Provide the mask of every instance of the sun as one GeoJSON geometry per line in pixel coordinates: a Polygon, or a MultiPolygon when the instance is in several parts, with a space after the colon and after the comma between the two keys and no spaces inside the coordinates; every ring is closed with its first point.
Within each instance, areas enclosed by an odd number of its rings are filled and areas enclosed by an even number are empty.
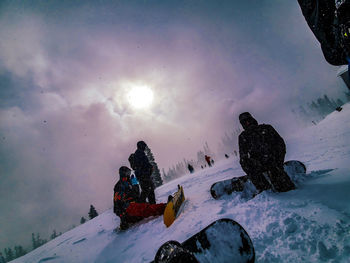
{"type": "Polygon", "coordinates": [[[136,86],[131,88],[127,95],[128,100],[132,107],[136,108],[137,109],[144,109],[150,107],[153,101],[153,93],[152,89],[147,86],[136,86]]]}

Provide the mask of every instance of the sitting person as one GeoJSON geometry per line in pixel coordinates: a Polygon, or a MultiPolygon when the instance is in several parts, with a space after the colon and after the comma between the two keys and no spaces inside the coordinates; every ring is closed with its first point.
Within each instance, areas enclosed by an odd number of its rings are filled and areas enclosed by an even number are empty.
{"type": "MultiPolygon", "coordinates": [[[[259,193],[268,189],[272,189],[278,192],[284,192],[296,189],[294,184],[284,170],[283,166],[286,149],[285,143],[283,139],[271,125],[263,124],[259,124],[252,116],[249,112],[245,112],[239,115],[240,122],[244,130],[239,136],[239,143],[240,163],[242,168],[247,174],[247,176],[255,186],[259,193]]],[[[241,178],[243,183],[247,178],[241,178]]]]}
{"type": "Polygon", "coordinates": [[[139,191],[136,191],[132,184],[130,174],[131,176],[131,171],[127,166],[122,166],[119,170],[120,179],[117,183],[114,188],[114,212],[118,217],[119,215],[121,222],[119,227],[123,230],[127,229],[130,225],[150,216],[155,216],[162,215],[164,211],[166,205],[165,203],[155,204],[151,204],[143,202],[141,204],[139,201],[139,191]]]}

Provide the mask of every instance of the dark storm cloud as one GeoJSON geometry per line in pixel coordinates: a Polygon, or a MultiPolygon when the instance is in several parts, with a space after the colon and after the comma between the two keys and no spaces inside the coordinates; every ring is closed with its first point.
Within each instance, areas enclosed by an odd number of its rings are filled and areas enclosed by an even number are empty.
{"type": "Polygon", "coordinates": [[[192,159],[206,140],[215,148],[218,138],[238,124],[238,113],[249,110],[259,121],[273,124],[285,135],[296,126],[289,110],[300,100],[309,101],[336,84],[336,69],[326,64],[317,43],[302,16],[296,1],[156,1],[35,1],[8,1],[0,4],[0,148],[1,179],[0,190],[0,222],[5,230],[0,233],[0,241],[10,245],[29,242],[31,232],[40,232],[47,237],[54,228],[60,231],[70,224],[77,224],[92,202],[101,212],[111,206],[111,186],[116,180],[116,172],[119,166],[128,164],[127,159],[139,139],[143,139],[150,145],[161,168],[172,164],[185,157],[192,159]],[[134,110],[126,100],[127,91],[134,85],[149,85],[155,93],[154,103],[150,109],[143,111],[134,110]]]}

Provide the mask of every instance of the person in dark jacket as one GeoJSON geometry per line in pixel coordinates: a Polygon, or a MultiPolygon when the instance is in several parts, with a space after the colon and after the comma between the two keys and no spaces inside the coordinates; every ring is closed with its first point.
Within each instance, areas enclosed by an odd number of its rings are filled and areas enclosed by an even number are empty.
{"type": "Polygon", "coordinates": [[[194,167],[190,164],[188,164],[188,169],[191,174],[194,172],[194,167]]]}
{"type": "Polygon", "coordinates": [[[164,211],[166,205],[165,203],[155,204],[150,204],[143,202],[139,202],[138,191],[135,191],[132,185],[130,176],[132,170],[125,166],[121,166],[119,170],[120,180],[116,184],[114,188],[114,213],[120,217],[120,229],[127,229],[130,225],[139,221],[145,218],[152,216],[162,215],[164,211]]]}
{"type": "Polygon", "coordinates": [[[145,153],[145,148],[146,150],[147,144],[143,141],[139,141],[137,144],[137,149],[134,154],[134,158],[133,163],[136,177],[138,180],[140,184],[141,189],[140,202],[146,202],[146,198],[150,204],[154,204],[156,203],[154,190],[154,185],[151,176],[153,171],[153,167],[149,161],[145,153]]]}
{"type": "Polygon", "coordinates": [[[336,5],[335,0],[298,0],[303,15],[308,25],[318,41],[320,42],[322,51],[327,62],[336,66],[350,64],[350,0],[339,0],[336,5]]]}
{"type": "Polygon", "coordinates": [[[239,115],[239,119],[244,131],[239,136],[239,147],[240,163],[242,168],[246,173],[248,177],[255,186],[259,192],[272,188],[274,191],[283,192],[295,189],[295,186],[283,169],[284,158],[286,153],[286,147],[283,139],[271,125],[263,124],[259,125],[257,121],[253,118],[249,112],[245,112],[239,115]]]}

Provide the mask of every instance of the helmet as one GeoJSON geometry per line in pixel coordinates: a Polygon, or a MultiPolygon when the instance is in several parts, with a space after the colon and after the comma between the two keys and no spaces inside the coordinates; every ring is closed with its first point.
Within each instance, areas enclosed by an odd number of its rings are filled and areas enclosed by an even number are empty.
{"type": "Polygon", "coordinates": [[[137,143],[137,149],[144,150],[146,150],[144,149],[148,146],[147,145],[144,141],[140,141],[138,142],[137,143]]]}
{"type": "Polygon", "coordinates": [[[243,128],[246,129],[250,126],[253,125],[258,125],[258,123],[252,116],[249,112],[244,112],[239,115],[239,120],[243,128]]]}
{"type": "Polygon", "coordinates": [[[131,171],[131,169],[127,168],[129,167],[123,166],[119,168],[119,172],[120,178],[130,177],[131,171]]]}

